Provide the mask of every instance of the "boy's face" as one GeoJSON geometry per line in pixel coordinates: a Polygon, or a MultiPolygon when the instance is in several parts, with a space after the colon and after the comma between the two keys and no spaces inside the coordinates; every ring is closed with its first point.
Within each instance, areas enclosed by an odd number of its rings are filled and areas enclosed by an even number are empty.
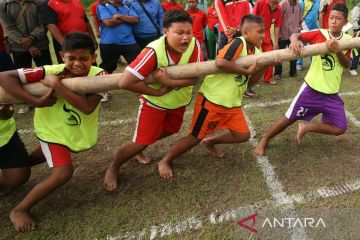
{"type": "Polygon", "coordinates": [[[64,53],[60,52],[60,55],[67,68],[73,76],[87,76],[88,73],[93,63],[95,62],[96,58],[96,54],[91,54],[89,50],[85,49],[76,49],[78,50],[74,50],[68,51],[64,53]]]}
{"type": "Polygon", "coordinates": [[[250,23],[245,23],[242,30],[242,34],[248,43],[259,48],[261,47],[265,34],[265,29],[264,24],[260,24],[252,22],[250,23]]]}
{"type": "Polygon", "coordinates": [[[187,0],[187,3],[190,10],[195,10],[197,8],[198,2],[197,0],[187,0]]]}
{"type": "Polygon", "coordinates": [[[335,10],[331,10],[333,11],[330,11],[329,20],[329,27],[330,33],[340,33],[342,30],[343,26],[347,23],[347,19],[345,19],[343,12],[335,10]]]}
{"type": "Polygon", "coordinates": [[[180,54],[184,53],[187,49],[192,39],[193,35],[192,30],[192,26],[190,23],[186,22],[175,22],[177,23],[172,23],[169,28],[164,28],[163,32],[166,37],[167,43],[168,43],[168,47],[177,53],[180,54]]]}

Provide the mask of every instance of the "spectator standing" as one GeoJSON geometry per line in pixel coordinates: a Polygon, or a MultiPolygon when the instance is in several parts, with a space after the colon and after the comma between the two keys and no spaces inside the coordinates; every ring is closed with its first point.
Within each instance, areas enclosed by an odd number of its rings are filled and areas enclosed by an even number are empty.
{"type": "Polygon", "coordinates": [[[59,54],[64,37],[66,35],[71,32],[77,31],[80,32],[88,33],[95,43],[96,38],[95,37],[90,23],[86,16],[84,7],[82,5],[79,0],[50,0],[46,3],[41,5],[40,10],[41,8],[40,15],[42,20],[45,25],[50,32],[53,38],[53,43],[58,63],[62,63],[63,62],[59,54]]]}
{"type": "MultiPolygon", "coordinates": [[[[360,3],[359,3],[352,9],[351,14],[351,16],[353,28],[354,36],[358,36],[360,29],[360,3]]],[[[356,76],[358,75],[357,68],[359,64],[359,61],[360,49],[359,47],[357,53],[352,59],[350,69],[350,73],[352,76],[356,76]]]]}
{"type": "Polygon", "coordinates": [[[219,23],[218,50],[222,49],[229,41],[235,37],[240,35],[240,26],[241,20],[243,16],[250,13],[250,5],[248,1],[240,0],[215,0],[215,7],[219,19],[219,23]]]}
{"type": "Polygon", "coordinates": [[[165,2],[161,3],[162,9],[163,7],[164,12],[166,12],[170,10],[184,10],[184,8],[181,4],[176,2],[176,0],[166,0],[165,2]]]}
{"type": "Polygon", "coordinates": [[[329,28],[329,24],[328,24],[330,12],[334,6],[335,4],[339,3],[346,4],[345,0],[321,0],[320,2],[319,21],[319,27],[323,29],[327,29],[329,28]]]}
{"type": "Polygon", "coordinates": [[[128,63],[132,62],[140,52],[140,48],[136,42],[131,27],[139,22],[138,16],[134,10],[122,4],[122,0],[115,0],[112,2],[108,1],[100,4],[97,8],[97,12],[98,16],[101,21],[100,30],[100,51],[102,62],[99,66],[104,69],[109,73],[111,73],[117,68],[117,64],[120,57],[122,54],[128,63]]]}
{"type": "Polygon", "coordinates": [[[3,27],[2,29],[2,25],[0,22],[0,72],[11,70],[15,68],[14,65],[13,61],[11,58],[11,57],[8,52],[9,50],[7,37],[4,36],[3,27]]]}
{"type": "MultiPolygon", "coordinates": [[[[300,0],[299,3],[301,7],[302,17],[302,30],[307,31],[317,29],[319,29],[319,25],[318,20],[319,16],[320,4],[320,0],[300,0]]],[[[303,62],[301,58],[300,57],[297,61],[296,66],[297,71],[299,71],[303,70],[303,62]]]]}
{"type": "Polygon", "coordinates": [[[205,62],[207,59],[207,53],[204,40],[204,30],[206,26],[207,22],[207,18],[206,13],[202,10],[197,8],[198,2],[197,0],[187,0],[188,7],[190,7],[185,11],[189,14],[193,21],[192,29],[193,33],[193,36],[199,41],[205,62]]]}
{"type": "MultiPolygon", "coordinates": [[[[49,42],[47,37],[45,28],[39,17],[39,6],[44,2],[40,0],[7,0],[0,2],[0,17],[4,28],[8,36],[8,43],[14,60],[15,68],[28,68],[32,67],[32,60],[34,60],[36,66],[48,65],[52,65],[51,56],[49,50],[49,42]]],[[[31,108],[28,104],[26,106],[20,109],[18,113],[27,113],[31,108]]]]}
{"type": "MultiPolygon", "coordinates": [[[[278,4],[278,0],[258,0],[254,8],[253,13],[254,14],[262,17],[264,21],[265,25],[265,35],[264,40],[262,46],[262,52],[266,52],[278,49],[279,47],[278,43],[280,34],[280,27],[282,24],[282,14],[280,5],[278,4]],[[270,30],[273,23],[274,25],[274,43],[272,42],[270,30]]],[[[272,77],[273,73],[273,66],[270,66],[266,68],[265,67],[264,82],[273,85],[277,83],[272,77]]]]}
{"type": "Polygon", "coordinates": [[[214,6],[214,0],[213,0],[211,5],[212,6],[208,7],[208,16],[206,32],[207,34],[209,46],[208,59],[213,60],[215,59],[216,55],[216,36],[217,28],[219,24],[219,21],[216,10],[214,6]]]}
{"type": "MultiPolygon", "coordinates": [[[[301,8],[299,3],[295,0],[282,0],[280,5],[282,12],[282,21],[287,23],[281,25],[280,30],[279,48],[284,49],[290,45],[290,36],[295,33],[300,33],[301,23],[301,8]]],[[[275,69],[274,78],[276,80],[280,80],[282,72],[282,63],[275,65],[275,69]]],[[[290,63],[289,76],[293,78],[296,74],[296,60],[292,60],[290,63]]]]}
{"type": "Polygon", "coordinates": [[[98,0],[94,2],[89,6],[89,13],[91,16],[92,23],[95,30],[95,34],[98,39],[100,36],[100,25],[101,23],[99,19],[98,20],[97,12],[96,10],[98,5],[102,2],[105,2],[102,0],[98,0]]]}
{"type": "Polygon", "coordinates": [[[141,49],[145,48],[149,43],[159,38],[163,34],[162,29],[163,31],[163,27],[162,20],[164,11],[159,1],[157,0],[125,0],[124,4],[132,8],[137,14],[139,19],[139,23],[133,26],[133,33],[135,37],[137,43],[141,49]]]}

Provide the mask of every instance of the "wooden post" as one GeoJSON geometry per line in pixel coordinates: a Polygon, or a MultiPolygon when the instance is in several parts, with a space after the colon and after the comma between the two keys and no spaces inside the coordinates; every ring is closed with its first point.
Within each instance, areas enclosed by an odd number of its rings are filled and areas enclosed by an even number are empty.
{"type": "MultiPolygon", "coordinates": [[[[296,55],[288,49],[284,49],[261,53],[257,55],[253,55],[240,58],[236,60],[236,63],[248,68],[251,65],[257,60],[259,66],[265,66],[273,64],[275,61],[279,60],[283,62],[296,59],[300,57],[306,57],[328,53],[325,43],[320,43],[318,44],[308,45],[304,47],[300,56],[296,55]]],[[[116,73],[118,74],[105,75],[90,77],[81,77],[62,80],[63,84],[74,91],[80,93],[93,93],[112,90],[119,89],[117,83],[123,73],[116,73]]],[[[167,72],[171,78],[188,78],[199,77],[211,74],[219,73],[220,71],[215,65],[215,61],[207,61],[207,62],[184,64],[186,65],[179,65],[167,67],[167,72]]],[[[49,91],[48,88],[41,83],[26,84],[24,88],[30,93],[35,96],[43,96],[49,91]]],[[[339,45],[342,50],[356,48],[360,48],[360,38],[353,38],[346,40],[339,40],[339,45]]],[[[0,104],[6,104],[20,102],[7,94],[1,87],[0,89],[0,104]]],[[[147,80],[147,81],[151,82],[151,74],[147,80]]]]}

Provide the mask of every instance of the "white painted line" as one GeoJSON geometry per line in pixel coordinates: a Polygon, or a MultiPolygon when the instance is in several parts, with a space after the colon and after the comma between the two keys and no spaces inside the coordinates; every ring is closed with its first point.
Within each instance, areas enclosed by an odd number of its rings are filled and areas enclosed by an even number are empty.
{"type": "MultiPolygon", "coordinates": [[[[283,187],[280,182],[275,173],[274,168],[270,163],[267,155],[262,157],[256,157],[257,162],[264,177],[270,193],[272,197],[275,201],[276,205],[282,205],[281,210],[282,214],[286,217],[298,218],[297,214],[295,211],[294,201],[289,197],[283,189],[283,187]]],[[[292,233],[291,234],[291,239],[296,240],[302,240],[309,239],[303,227],[297,226],[291,229],[292,233]]],[[[255,130],[251,121],[245,112],[244,114],[247,122],[248,123],[251,135],[250,142],[255,148],[258,143],[257,139],[255,138],[256,134],[255,130]]]]}
{"type": "MultiPolygon", "coordinates": [[[[131,233],[131,232],[114,236],[109,235],[105,238],[108,240],[116,240],[145,239],[149,239],[151,240],[167,236],[177,235],[187,231],[190,231],[194,229],[200,229],[208,225],[213,225],[222,224],[228,222],[232,222],[237,220],[236,216],[246,216],[250,213],[252,213],[259,209],[270,209],[289,204],[285,202],[278,202],[274,199],[272,200],[268,199],[266,200],[257,202],[253,204],[234,209],[230,209],[222,212],[218,211],[214,211],[207,216],[189,217],[179,221],[162,223],[157,225],[153,225],[147,229],[146,228],[140,231],[131,233]]],[[[295,194],[288,196],[294,203],[303,204],[321,199],[327,199],[360,190],[360,179],[356,179],[354,180],[348,181],[343,184],[333,186],[321,187],[317,189],[304,192],[304,193],[295,194]]]]}
{"type": "Polygon", "coordinates": [[[347,111],[345,111],[346,115],[348,120],[357,127],[360,127],[360,122],[351,112],[347,111]]]}

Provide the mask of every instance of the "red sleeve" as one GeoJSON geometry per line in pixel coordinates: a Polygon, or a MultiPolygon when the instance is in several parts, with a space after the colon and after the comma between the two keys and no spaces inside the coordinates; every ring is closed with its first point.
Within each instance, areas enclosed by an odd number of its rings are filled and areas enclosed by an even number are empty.
{"type": "Polygon", "coordinates": [[[203,53],[202,53],[200,44],[197,39],[195,42],[195,45],[194,50],[189,60],[189,63],[200,62],[204,61],[203,60],[203,53]]]}
{"type": "Polygon", "coordinates": [[[260,12],[259,9],[261,9],[260,4],[263,2],[261,1],[257,1],[253,9],[252,14],[260,16],[260,12]]]}
{"type": "Polygon", "coordinates": [[[45,75],[45,71],[43,67],[37,67],[33,68],[21,68],[17,70],[18,72],[19,78],[23,84],[32,83],[41,81],[44,77],[45,75]]]}
{"type": "Polygon", "coordinates": [[[309,31],[303,32],[301,33],[299,39],[303,41],[311,44],[324,42],[326,41],[326,37],[322,34],[320,30],[311,30],[313,31],[309,31]]]}
{"type": "Polygon", "coordinates": [[[203,18],[203,28],[205,28],[207,24],[207,16],[205,12],[203,11],[202,10],[203,18]]]}
{"type": "Polygon", "coordinates": [[[278,4],[277,9],[274,13],[274,17],[272,18],[276,18],[275,19],[274,27],[281,27],[282,23],[282,10],[280,4],[279,6],[278,4]]]}
{"type": "Polygon", "coordinates": [[[156,55],[153,49],[149,48],[145,48],[136,58],[136,59],[127,66],[126,69],[142,81],[145,78],[155,70],[157,69],[157,62],[156,55]]]}
{"type": "Polygon", "coordinates": [[[219,12],[217,11],[218,18],[219,18],[219,22],[220,26],[219,31],[225,31],[226,26],[230,26],[230,21],[228,19],[228,14],[226,12],[225,6],[224,6],[222,1],[220,0],[214,0],[216,1],[215,4],[217,4],[219,11],[219,12]],[[225,26],[222,25],[222,22],[224,22],[223,23],[225,26]],[[223,21],[220,20],[221,17],[223,21]]]}
{"type": "Polygon", "coordinates": [[[97,14],[96,9],[99,3],[97,2],[95,2],[91,4],[89,8],[89,12],[91,16],[97,16],[97,14]]]}

